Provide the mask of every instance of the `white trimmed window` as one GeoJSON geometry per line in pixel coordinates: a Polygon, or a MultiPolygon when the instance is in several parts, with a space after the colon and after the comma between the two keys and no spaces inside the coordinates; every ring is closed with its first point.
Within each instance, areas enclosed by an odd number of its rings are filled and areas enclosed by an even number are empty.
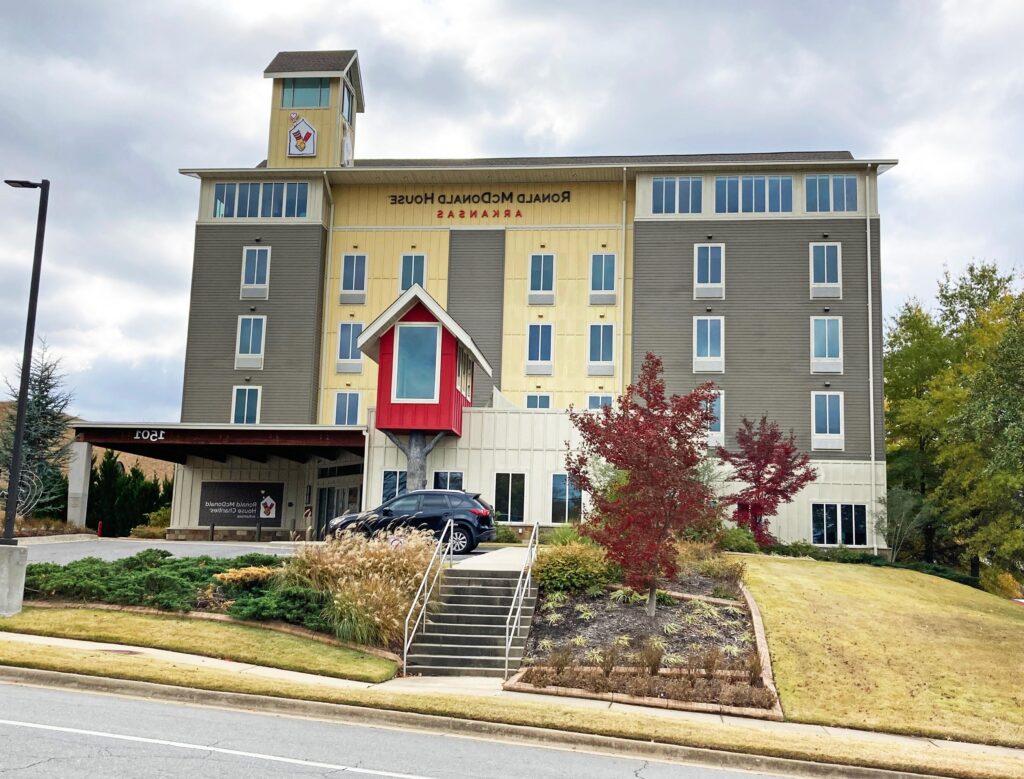
{"type": "Polygon", "coordinates": [[[547,393],[526,393],[526,409],[551,409],[551,394],[547,393]]]}
{"type": "Polygon", "coordinates": [[[269,292],[270,247],[258,246],[248,246],[243,248],[243,254],[240,299],[268,299],[269,292]]]}
{"type": "Polygon", "coordinates": [[[842,317],[810,317],[811,357],[810,369],[812,373],[843,373],[842,317]]]}
{"type": "Polygon", "coordinates": [[[342,260],[342,267],[340,297],[340,304],[363,304],[366,300],[366,281],[367,259],[366,254],[344,254],[342,260]]]}
{"type": "Polygon", "coordinates": [[[813,175],[805,177],[806,212],[810,213],[833,212],[854,212],[858,210],[857,175],[813,175]]]}
{"type": "Polygon", "coordinates": [[[457,389],[468,401],[472,402],[474,364],[470,353],[464,348],[460,346],[458,351],[457,366],[457,389]]]}
{"type": "Polygon", "coordinates": [[[840,392],[812,392],[812,449],[823,450],[842,450],[844,446],[844,394],[840,392]]]}
{"type": "Polygon", "coordinates": [[[694,244],[694,299],[720,299],[725,297],[724,286],[725,244],[694,244]]]}
{"type": "Polygon", "coordinates": [[[338,355],[336,365],[336,373],[357,373],[362,371],[362,354],[358,347],[357,343],[363,329],[363,324],[359,322],[342,322],[339,326],[338,355]]]}
{"type": "Polygon", "coordinates": [[[702,177],[653,177],[652,182],[652,199],[651,214],[700,214],[702,210],[702,177]]]}
{"type": "Polygon", "coordinates": [[[437,403],[439,399],[441,352],[441,328],[439,324],[416,323],[402,323],[395,326],[395,345],[393,362],[392,401],[398,403],[437,403]]]}
{"type": "Polygon", "coordinates": [[[580,522],[582,511],[582,493],[580,489],[566,473],[555,473],[552,477],[551,507],[551,522],[559,524],[580,522]]]}
{"type": "Polygon", "coordinates": [[[336,393],[335,412],[335,425],[351,426],[358,425],[359,411],[359,393],[354,391],[340,391],[336,393]]]}
{"type": "Polygon", "coordinates": [[[555,254],[537,253],[530,256],[529,267],[528,303],[535,305],[549,305],[554,303],[555,265],[555,254]]]}
{"type": "Polygon", "coordinates": [[[214,188],[213,218],[306,218],[309,186],[308,182],[244,182],[242,183],[215,183],[214,188]]]}
{"type": "Polygon", "coordinates": [[[694,373],[707,372],[724,372],[724,317],[693,317],[693,369],[694,373]]]}
{"type": "Polygon", "coordinates": [[[262,387],[244,385],[232,387],[232,403],[231,418],[233,424],[258,424],[260,418],[262,387]]]}
{"type": "Polygon", "coordinates": [[[526,474],[522,473],[498,472],[495,476],[495,495],[494,508],[497,521],[522,523],[525,519],[526,474]]]}
{"type": "Polygon", "coordinates": [[[346,82],[342,81],[342,114],[346,121],[351,125],[353,120],[353,114],[354,98],[352,90],[346,82]]]}
{"type": "Polygon", "coordinates": [[[433,488],[447,490],[463,490],[463,472],[459,471],[435,471],[433,481],[433,488]]]}
{"type": "Polygon", "coordinates": [[[403,292],[407,290],[416,283],[425,289],[425,268],[426,258],[424,254],[403,254],[401,258],[400,281],[400,291],[403,292]]]}
{"type": "Polygon", "coordinates": [[[589,334],[587,373],[590,376],[610,376],[614,374],[614,325],[600,323],[589,325],[589,334]]]}
{"type": "Polygon", "coordinates": [[[236,340],[235,369],[251,369],[262,370],[264,361],[264,344],[265,338],[266,316],[247,315],[238,317],[236,340]]]}
{"type": "Polygon", "coordinates": [[[810,243],[809,248],[810,270],[810,298],[832,298],[837,299],[842,297],[842,258],[841,243],[810,243]]]}
{"type": "Polygon", "coordinates": [[[613,305],[616,301],[615,272],[616,254],[593,254],[591,260],[590,294],[589,301],[591,305],[613,305]]]}
{"type": "Polygon", "coordinates": [[[724,446],[724,392],[719,390],[711,404],[711,410],[716,418],[708,426],[708,442],[709,446],[724,446]]]}
{"type": "Polygon", "coordinates": [[[545,323],[532,323],[528,325],[526,375],[551,375],[553,362],[553,325],[545,323]]]}
{"type": "Polygon", "coordinates": [[[383,470],[382,502],[403,494],[407,491],[407,471],[403,470],[383,470]]]}
{"type": "Polygon", "coordinates": [[[611,407],[613,403],[613,396],[610,394],[591,394],[587,396],[587,407],[589,411],[595,411],[605,407],[611,407]]]}
{"type": "Polygon", "coordinates": [[[837,545],[852,546],[868,546],[867,515],[866,505],[860,504],[812,503],[812,542],[817,545],[833,546],[837,545]]]}

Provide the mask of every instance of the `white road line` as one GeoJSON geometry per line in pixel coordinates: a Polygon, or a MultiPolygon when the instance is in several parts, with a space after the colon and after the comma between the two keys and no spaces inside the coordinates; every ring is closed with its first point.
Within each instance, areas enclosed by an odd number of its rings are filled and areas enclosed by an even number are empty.
{"type": "Polygon", "coordinates": [[[244,751],[172,741],[82,729],[0,719],[0,725],[66,733],[148,744],[252,758],[267,761],[369,775],[394,779],[432,779],[425,776],[360,768],[244,751]]]}

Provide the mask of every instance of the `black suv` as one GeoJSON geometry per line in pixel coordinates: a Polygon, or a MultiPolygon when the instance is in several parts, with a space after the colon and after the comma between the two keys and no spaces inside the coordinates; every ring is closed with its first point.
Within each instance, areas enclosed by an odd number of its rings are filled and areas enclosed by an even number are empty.
{"type": "Polygon", "coordinates": [[[419,490],[405,493],[387,501],[377,508],[357,514],[348,514],[329,520],[325,535],[332,536],[339,532],[349,530],[370,535],[403,527],[430,529],[439,539],[448,519],[453,520],[452,551],[457,554],[467,554],[481,542],[495,539],[497,533],[493,523],[493,508],[478,495],[456,490],[419,490]]]}

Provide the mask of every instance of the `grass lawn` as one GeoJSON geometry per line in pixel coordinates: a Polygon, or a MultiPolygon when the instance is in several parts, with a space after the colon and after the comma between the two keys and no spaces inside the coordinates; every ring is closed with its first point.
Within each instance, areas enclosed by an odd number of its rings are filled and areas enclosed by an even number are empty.
{"type": "Polygon", "coordinates": [[[176,616],[160,616],[87,609],[34,608],[26,607],[19,615],[0,620],[0,631],[4,631],[150,647],[327,676],[376,683],[392,678],[398,669],[393,661],[360,652],[255,627],[190,619],[176,616]]]}
{"type": "Polygon", "coordinates": [[[463,718],[495,723],[506,723],[730,751],[910,771],[920,771],[965,779],[1007,779],[1024,775],[1024,757],[995,755],[980,759],[977,753],[952,747],[939,749],[929,744],[907,745],[863,739],[843,739],[805,732],[768,733],[757,723],[727,724],[669,718],[568,706],[553,702],[537,703],[503,699],[498,706],[493,698],[449,695],[404,694],[378,689],[342,690],[283,682],[250,675],[189,666],[184,667],[150,658],[21,644],[0,640],[0,665],[35,668],[153,682],[188,687],[318,701],[463,718]]]}
{"type": "Polygon", "coordinates": [[[1024,607],[975,589],[912,571],[784,558],[746,556],[746,581],[762,612],[780,697],[787,720],[870,729],[1024,747],[1024,607]]]}

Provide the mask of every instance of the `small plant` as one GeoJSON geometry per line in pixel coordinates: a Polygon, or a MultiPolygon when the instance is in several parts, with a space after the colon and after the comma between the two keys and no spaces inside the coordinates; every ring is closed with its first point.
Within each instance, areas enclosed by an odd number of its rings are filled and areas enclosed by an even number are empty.
{"type": "Polygon", "coordinates": [[[723,600],[735,600],[736,598],[735,594],[729,589],[719,584],[715,584],[712,589],[710,595],[715,598],[723,600]]]}
{"type": "Polygon", "coordinates": [[[553,627],[557,626],[564,621],[564,615],[561,613],[556,611],[552,611],[543,618],[547,624],[553,627]]]}
{"type": "Polygon", "coordinates": [[[722,613],[728,616],[736,618],[743,617],[746,615],[746,611],[742,608],[738,606],[726,606],[721,609],[722,613]]]}
{"type": "Polygon", "coordinates": [[[548,545],[555,546],[562,546],[580,543],[595,546],[594,542],[580,534],[575,526],[568,525],[560,527],[548,534],[544,542],[548,545]]]}
{"type": "Polygon", "coordinates": [[[641,646],[637,653],[637,657],[640,665],[652,676],[656,676],[660,670],[665,653],[663,640],[656,637],[649,637],[641,646]]]}
{"type": "Polygon", "coordinates": [[[721,549],[725,551],[759,554],[760,550],[752,532],[746,527],[738,526],[728,528],[723,530],[719,538],[718,544],[721,549]]]}
{"type": "Polygon", "coordinates": [[[752,632],[748,631],[745,631],[738,636],[737,641],[744,644],[754,644],[756,639],[752,632]]]}
{"type": "Polygon", "coordinates": [[[621,648],[629,648],[632,642],[632,638],[628,635],[623,634],[616,637],[613,642],[615,645],[621,648]]]}
{"type": "Polygon", "coordinates": [[[600,665],[603,654],[602,649],[592,648],[585,651],[583,658],[586,662],[593,665],[600,665]]]}
{"type": "Polygon", "coordinates": [[[703,600],[692,600],[689,605],[689,612],[700,617],[717,620],[719,617],[719,610],[715,605],[703,600]]]}
{"type": "Polygon", "coordinates": [[[752,686],[759,686],[763,683],[762,670],[762,664],[759,657],[756,653],[747,653],[744,663],[744,670],[746,671],[748,683],[752,686]]]}
{"type": "Polygon", "coordinates": [[[573,647],[579,648],[583,648],[587,645],[587,641],[586,637],[582,634],[578,634],[569,641],[573,647]]]}
{"type": "Polygon", "coordinates": [[[669,653],[664,656],[663,663],[666,666],[676,668],[684,666],[686,662],[685,656],[679,654],[669,653]]]}
{"type": "Polygon", "coordinates": [[[591,621],[596,615],[596,611],[590,606],[586,604],[577,604],[575,607],[576,614],[584,621],[591,621]]]}
{"type": "Polygon", "coordinates": [[[554,611],[564,606],[568,601],[566,594],[561,592],[552,592],[546,596],[542,608],[545,611],[554,611]]]}
{"type": "Polygon", "coordinates": [[[645,597],[631,588],[627,587],[614,590],[609,597],[613,602],[621,604],[636,604],[644,601],[645,597]]]}
{"type": "Polygon", "coordinates": [[[280,569],[268,566],[249,566],[241,568],[236,568],[214,574],[213,578],[223,584],[244,587],[267,583],[276,576],[280,569]]]}
{"type": "Polygon", "coordinates": [[[569,666],[574,662],[574,652],[570,646],[564,645],[549,653],[547,660],[548,665],[553,668],[556,674],[560,674],[569,666]]]}
{"type": "Polygon", "coordinates": [[[676,635],[681,631],[681,627],[678,623],[674,622],[667,622],[662,625],[662,630],[664,634],[668,636],[672,636],[676,635]]]}
{"type": "Polygon", "coordinates": [[[552,651],[555,645],[553,640],[545,638],[546,639],[541,639],[538,643],[538,649],[546,653],[552,651]]]}
{"type": "Polygon", "coordinates": [[[545,548],[538,557],[533,570],[539,585],[546,592],[583,592],[595,586],[603,586],[611,580],[612,572],[604,548],[578,542],[545,548]]]}
{"type": "Polygon", "coordinates": [[[722,647],[722,654],[728,658],[737,658],[744,654],[745,650],[741,647],[735,644],[729,644],[722,647]]]}
{"type": "Polygon", "coordinates": [[[713,647],[700,654],[699,661],[700,666],[706,676],[710,678],[715,675],[722,665],[722,657],[721,652],[717,647],[713,647]]]}
{"type": "Polygon", "coordinates": [[[676,599],[667,592],[663,590],[658,590],[656,594],[657,605],[672,607],[676,605],[676,599]]]}
{"type": "Polygon", "coordinates": [[[609,678],[617,664],[621,655],[621,647],[615,642],[604,647],[601,651],[601,655],[599,665],[605,678],[609,678]]]}

